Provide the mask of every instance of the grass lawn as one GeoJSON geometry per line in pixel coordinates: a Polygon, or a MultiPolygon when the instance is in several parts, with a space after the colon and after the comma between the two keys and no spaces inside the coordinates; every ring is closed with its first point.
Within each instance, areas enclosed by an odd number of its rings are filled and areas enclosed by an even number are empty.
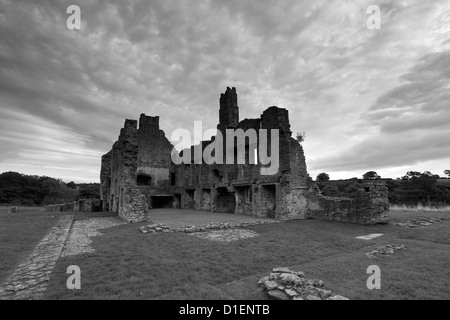
{"type": "Polygon", "coordinates": [[[39,241],[43,238],[56,222],[58,213],[44,212],[40,212],[40,207],[19,207],[18,213],[12,214],[7,212],[10,207],[0,207],[0,284],[4,281],[9,274],[13,272],[16,265],[30,254],[39,241]]]}
{"type": "MultiPolygon", "coordinates": [[[[425,212],[391,211],[392,222],[411,219],[421,216],[443,217],[446,221],[422,228],[415,229],[403,228],[391,225],[364,226],[340,223],[307,220],[248,227],[260,235],[253,238],[226,243],[214,242],[183,233],[141,234],[136,228],[144,224],[129,224],[101,230],[104,235],[91,238],[96,252],[59,259],[49,283],[45,298],[52,299],[265,299],[257,285],[258,278],[267,274],[276,266],[289,266],[305,272],[307,278],[321,278],[327,287],[335,292],[351,299],[450,299],[450,232],[450,212],[425,212]],[[405,244],[406,248],[392,255],[370,259],[364,254],[382,244],[405,244]],[[67,277],[66,270],[69,265],[78,265],[81,270],[81,290],[67,290],[66,285],[67,277]],[[368,290],[366,286],[368,275],[366,271],[369,265],[378,265],[381,269],[381,290],[368,290]],[[354,239],[366,234],[383,232],[384,236],[369,241],[354,239]]],[[[78,219],[88,218],[79,215],[78,219]]]]}

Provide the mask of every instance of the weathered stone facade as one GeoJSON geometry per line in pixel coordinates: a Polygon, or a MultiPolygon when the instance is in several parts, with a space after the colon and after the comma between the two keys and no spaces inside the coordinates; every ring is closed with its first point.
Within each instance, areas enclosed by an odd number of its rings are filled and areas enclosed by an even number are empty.
{"type": "Polygon", "coordinates": [[[148,208],[146,198],[141,191],[138,185],[137,178],[138,151],[139,149],[138,138],[137,121],[127,119],[124,126],[121,130],[118,141],[114,143],[112,150],[107,154],[102,157],[101,184],[101,200],[105,203],[104,207],[112,211],[117,212],[120,217],[129,222],[136,222],[141,221],[145,218],[148,208]]]}
{"type": "Polygon", "coordinates": [[[386,222],[386,213],[388,209],[387,192],[382,185],[364,186],[360,195],[352,198],[332,198],[323,196],[308,176],[303,149],[300,143],[291,136],[288,110],[274,106],[265,110],[259,118],[239,120],[239,107],[235,88],[229,88],[220,96],[219,122],[217,128],[222,134],[189,149],[183,150],[180,154],[191,152],[191,163],[173,164],[171,157],[173,147],[159,127],[159,117],[141,115],[138,129],[136,120],[126,120],[125,125],[111,151],[102,157],[101,177],[101,195],[104,210],[119,212],[119,216],[128,221],[144,221],[152,212],[148,209],[165,207],[185,208],[280,219],[305,219],[310,218],[368,224],[386,222]],[[266,141],[271,155],[271,133],[273,129],[278,129],[279,154],[278,169],[270,174],[266,174],[270,165],[261,164],[261,150],[258,146],[260,141],[266,141]],[[226,157],[230,145],[227,140],[227,129],[248,131],[253,128],[257,136],[257,144],[250,144],[251,139],[244,139],[232,145],[230,154],[234,156],[233,164],[228,164],[226,157]],[[217,156],[223,163],[208,164],[201,156],[204,149],[224,144],[223,154],[217,156]],[[258,162],[250,161],[253,154],[257,155],[258,162]],[[266,137],[260,129],[267,129],[266,137]]]}

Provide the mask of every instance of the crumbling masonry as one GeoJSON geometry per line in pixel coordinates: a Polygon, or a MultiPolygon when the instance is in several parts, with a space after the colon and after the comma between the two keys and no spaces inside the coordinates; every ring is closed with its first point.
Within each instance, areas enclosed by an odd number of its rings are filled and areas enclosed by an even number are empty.
{"type": "MultiPolygon", "coordinates": [[[[291,136],[288,110],[276,107],[270,107],[264,111],[260,118],[239,120],[239,111],[236,88],[228,88],[220,98],[219,121],[217,129],[223,133],[227,129],[256,129],[279,130],[279,167],[277,173],[270,175],[261,175],[262,163],[250,164],[249,155],[252,151],[246,138],[245,147],[245,164],[207,164],[203,161],[198,165],[193,157],[192,163],[174,164],[171,157],[173,146],[159,127],[159,117],[140,115],[139,125],[136,120],[126,120],[117,142],[113,145],[112,150],[102,157],[101,176],[101,197],[103,210],[117,212],[120,217],[129,222],[137,222],[151,218],[151,208],[183,208],[272,218],[284,220],[291,219],[316,219],[367,224],[384,223],[388,221],[389,203],[387,199],[387,188],[383,183],[371,182],[361,183],[351,197],[327,197],[322,195],[317,187],[308,176],[303,149],[300,143],[291,136]]],[[[214,141],[214,137],[209,141],[203,141],[200,146],[202,150],[214,141]]],[[[194,155],[195,146],[181,152],[190,152],[194,155]]]]}

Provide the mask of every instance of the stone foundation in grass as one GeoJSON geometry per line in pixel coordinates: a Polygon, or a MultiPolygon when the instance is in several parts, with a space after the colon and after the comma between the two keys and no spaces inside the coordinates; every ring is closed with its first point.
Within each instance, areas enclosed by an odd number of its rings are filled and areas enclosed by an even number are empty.
{"type": "Polygon", "coordinates": [[[413,220],[406,221],[404,222],[398,222],[393,224],[396,226],[414,228],[428,226],[433,224],[442,222],[443,220],[442,218],[424,217],[420,217],[413,220]]]}
{"type": "Polygon", "coordinates": [[[349,300],[349,299],[339,295],[334,294],[331,290],[327,290],[322,280],[312,279],[306,279],[303,272],[297,272],[285,267],[281,267],[277,268],[274,268],[271,274],[260,279],[259,284],[267,293],[270,298],[278,300],[349,300]]]}
{"type": "Polygon", "coordinates": [[[279,223],[282,221],[266,220],[256,220],[251,222],[239,223],[227,223],[215,222],[205,225],[191,225],[179,227],[172,227],[162,224],[155,223],[145,226],[139,227],[138,230],[144,234],[148,233],[169,232],[182,232],[189,233],[200,232],[209,230],[232,229],[245,227],[255,225],[268,224],[275,223],[279,223]]]}
{"type": "Polygon", "coordinates": [[[403,250],[406,246],[402,244],[398,245],[390,244],[387,245],[378,247],[375,249],[365,254],[370,258],[375,258],[378,256],[382,256],[391,255],[395,253],[395,252],[399,250],[403,250]]]}

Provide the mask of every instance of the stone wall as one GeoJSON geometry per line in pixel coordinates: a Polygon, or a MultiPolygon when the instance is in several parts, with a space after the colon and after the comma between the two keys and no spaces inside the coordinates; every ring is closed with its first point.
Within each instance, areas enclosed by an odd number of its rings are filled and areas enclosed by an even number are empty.
{"type": "Polygon", "coordinates": [[[122,128],[117,142],[115,142],[111,151],[103,157],[102,165],[101,186],[108,186],[108,181],[110,181],[109,186],[109,191],[102,191],[102,196],[107,198],[105,206],[111,211],[118,212],[119,217],[129,222],[137,222],[145,220],[148,210],[146,198],[141,192],[136,182],[137,170],[138,150],[139,146],[138,143],[137,120],[126,120],[123,128],[122,128]]]}
{"type": "Polygon", "coordinates": [[[325,196],[317,192],[311,192],[309,197],[311,203],[308,217],[315,219],[333,221],[356,223],[360,224],[369,225],[380,223],[387,223],[389,220],[389,202],[387,197],[388,191],[386,184],[383,182],[363,182],[352,185],[352,192],[348,192],[348,196],[333,197],[325,196]]]}
{"type": "Polygon", "coordinates": [[[239,112],[237,95],[235,87],[231,88],[228,87],[225,93],[221,94],[219,102],[220,106],[219,111],[219,122],[218,129],[222,131],[228,128],[234,128],[238,125],[239,119],[239,112]]]}
{"type": "Polygon", "coordinates": [[[376,184],[360,185],[352,192],[336,197],[324,196],[309,177],[303,149],[300,143],[292,137],[288,110],[274,106],[264,110],[260,117],[239,121],[239,109],[236,88],[228,88],[221,94],[219,102],[219,122],[216,128],[222,133],[223,139],[219,147],[223,149],[223,164],[208,164],[196,154],[196,150],[202,151],[221,141],[217,136],[184,150],[180,154],[191,153],[191,162],[176,165],[171,162],[172,145],[159,127],[159,116],[152,117],[141,114],[138,129],[136,120],[126,120],[125,125],[111,151],[102,157],[101,182],[101,194],[105,210],[115,211],[127,221],[140,221],[145,218],[148,208],[169,206],[217,212],[223,212],[284,220],[308,218],[366,224],[381,223],[388,220],[387,214],[389,206],[385,186],[376,184]],[[226,129],[256,129],[258,143],[258,163],[250,163],[250,156],[256,149],[247,139],[236,146],[229,146],[226,142],[226,129]],[[259,142],[262,138],[260,129],[267,129],[268,154],[278,150],[279,156],[278,169],[268,175],[265,171],[268,166],[261,163],[261,152],[259,142]],[[237,150],[245,150],[245,163],[238,165],[234,154],[234,164],[226,164],[227,149],[237,154],[237,150]],[[279,130],[279,149],[271,150],[271,130],[279,130]]]}
{"type": "Polygon", "coordinates": [[[57,204],[45,206],[42,211],[51,212],[64,212],[68,211],[79,212],[93,212],[102,211],[102,204],[100,199],[81,199],[76,201],[68,203],[62,204],[57,204]]]}
{"type": "Polygon", "coordinates": [[[100,185],[100,198],[102,201],[102,211],[109,211],[109,204],[111,185],[111,164],[112,150],[106,154],[102,156],[101,160],[100,185]]]}
{"type": "Polygon", "coordinates": [[[50,205],[43,207],[42,211],[51,212],[60,212],[71,211],[75,211],[76,206],[76,202],[72,202],[72,203],[50,205]]]}
{"type": "Polygon", "coordinates": [[[159,117],[146,116],[145,114],[141,114],[139,121],[138,138],[137,173],[137,183],[142,194],[146,196],[146,201],[149,208],[153,207],[155,202],[151,199],[156,196],[165,197],[172,195],[170,173],[171,163],[171,154],[173,146],[166,137],[164,131],[160,130],[159,125],[159,117]]]}
{"type": "MultiPolygon", "coordinates": [[[[239,108],[237,104],[237,96],[235,88],[228,88],[220,97],[219,123],[217,127],[222,133],[224,146],[223,164],[197,164],[193,161],[189,164],[173,165],[171,170],[176,176],[176,192],[181,194],[181,207],[222,212],[230,212],[258,217],[275,217],[281,219],[305,218],[305,206],[299,210],[288,203],[292,200],[304,206],[304,197],[296,198],[297,194],[295,190],[307,187],[307,181],[308,177],[303,149],[297,140],[291,137],[289,114],[287,110],[273,106],[264,111],[260,118],[245,119],[239,122],[239,108]],[[268,153],[271,154],[271,130],[276,129],[279,133],[279,167],[273,174],[267,175],[261,173],[265,165],[250,163],[250,153],[254,152],[247,139],[243,145],[234,146],[238,149],[242,146],[245,151],[246,155],[244,164],[226,164],[226,152],[233,147],[226,144],[226,136],[225,129],[241,129],[245,131],[252,128],[257,132],[258,144],[261,139],[259,129],[267,129],[267,137],[269,148],[268,153]],[[205,198],[205,189],[211,190],[211,195],[205,198]]],[[[195,148],[200,146],[202,150],[217,140],[215,136],[209,141],[204,141],[199,145],[182,151],[191,153],[194,160],[195,148]]],[[[258,150],[258,160],[260,155],[258,150]]]]}
{"type": "Polygon", "coordinates": [[[169,171],[171,164],[171,153],[173,146],[166,137],[164,131],[160,130],[159,125],[159,117],[146,116],[145,114],[141,114],[139,121],[138,138],[138,153],[137,172],[140,173],[149,174],[152,179],[151,185],[156,187],[160,186],[168,188],[170,186],[169,171]]]}

